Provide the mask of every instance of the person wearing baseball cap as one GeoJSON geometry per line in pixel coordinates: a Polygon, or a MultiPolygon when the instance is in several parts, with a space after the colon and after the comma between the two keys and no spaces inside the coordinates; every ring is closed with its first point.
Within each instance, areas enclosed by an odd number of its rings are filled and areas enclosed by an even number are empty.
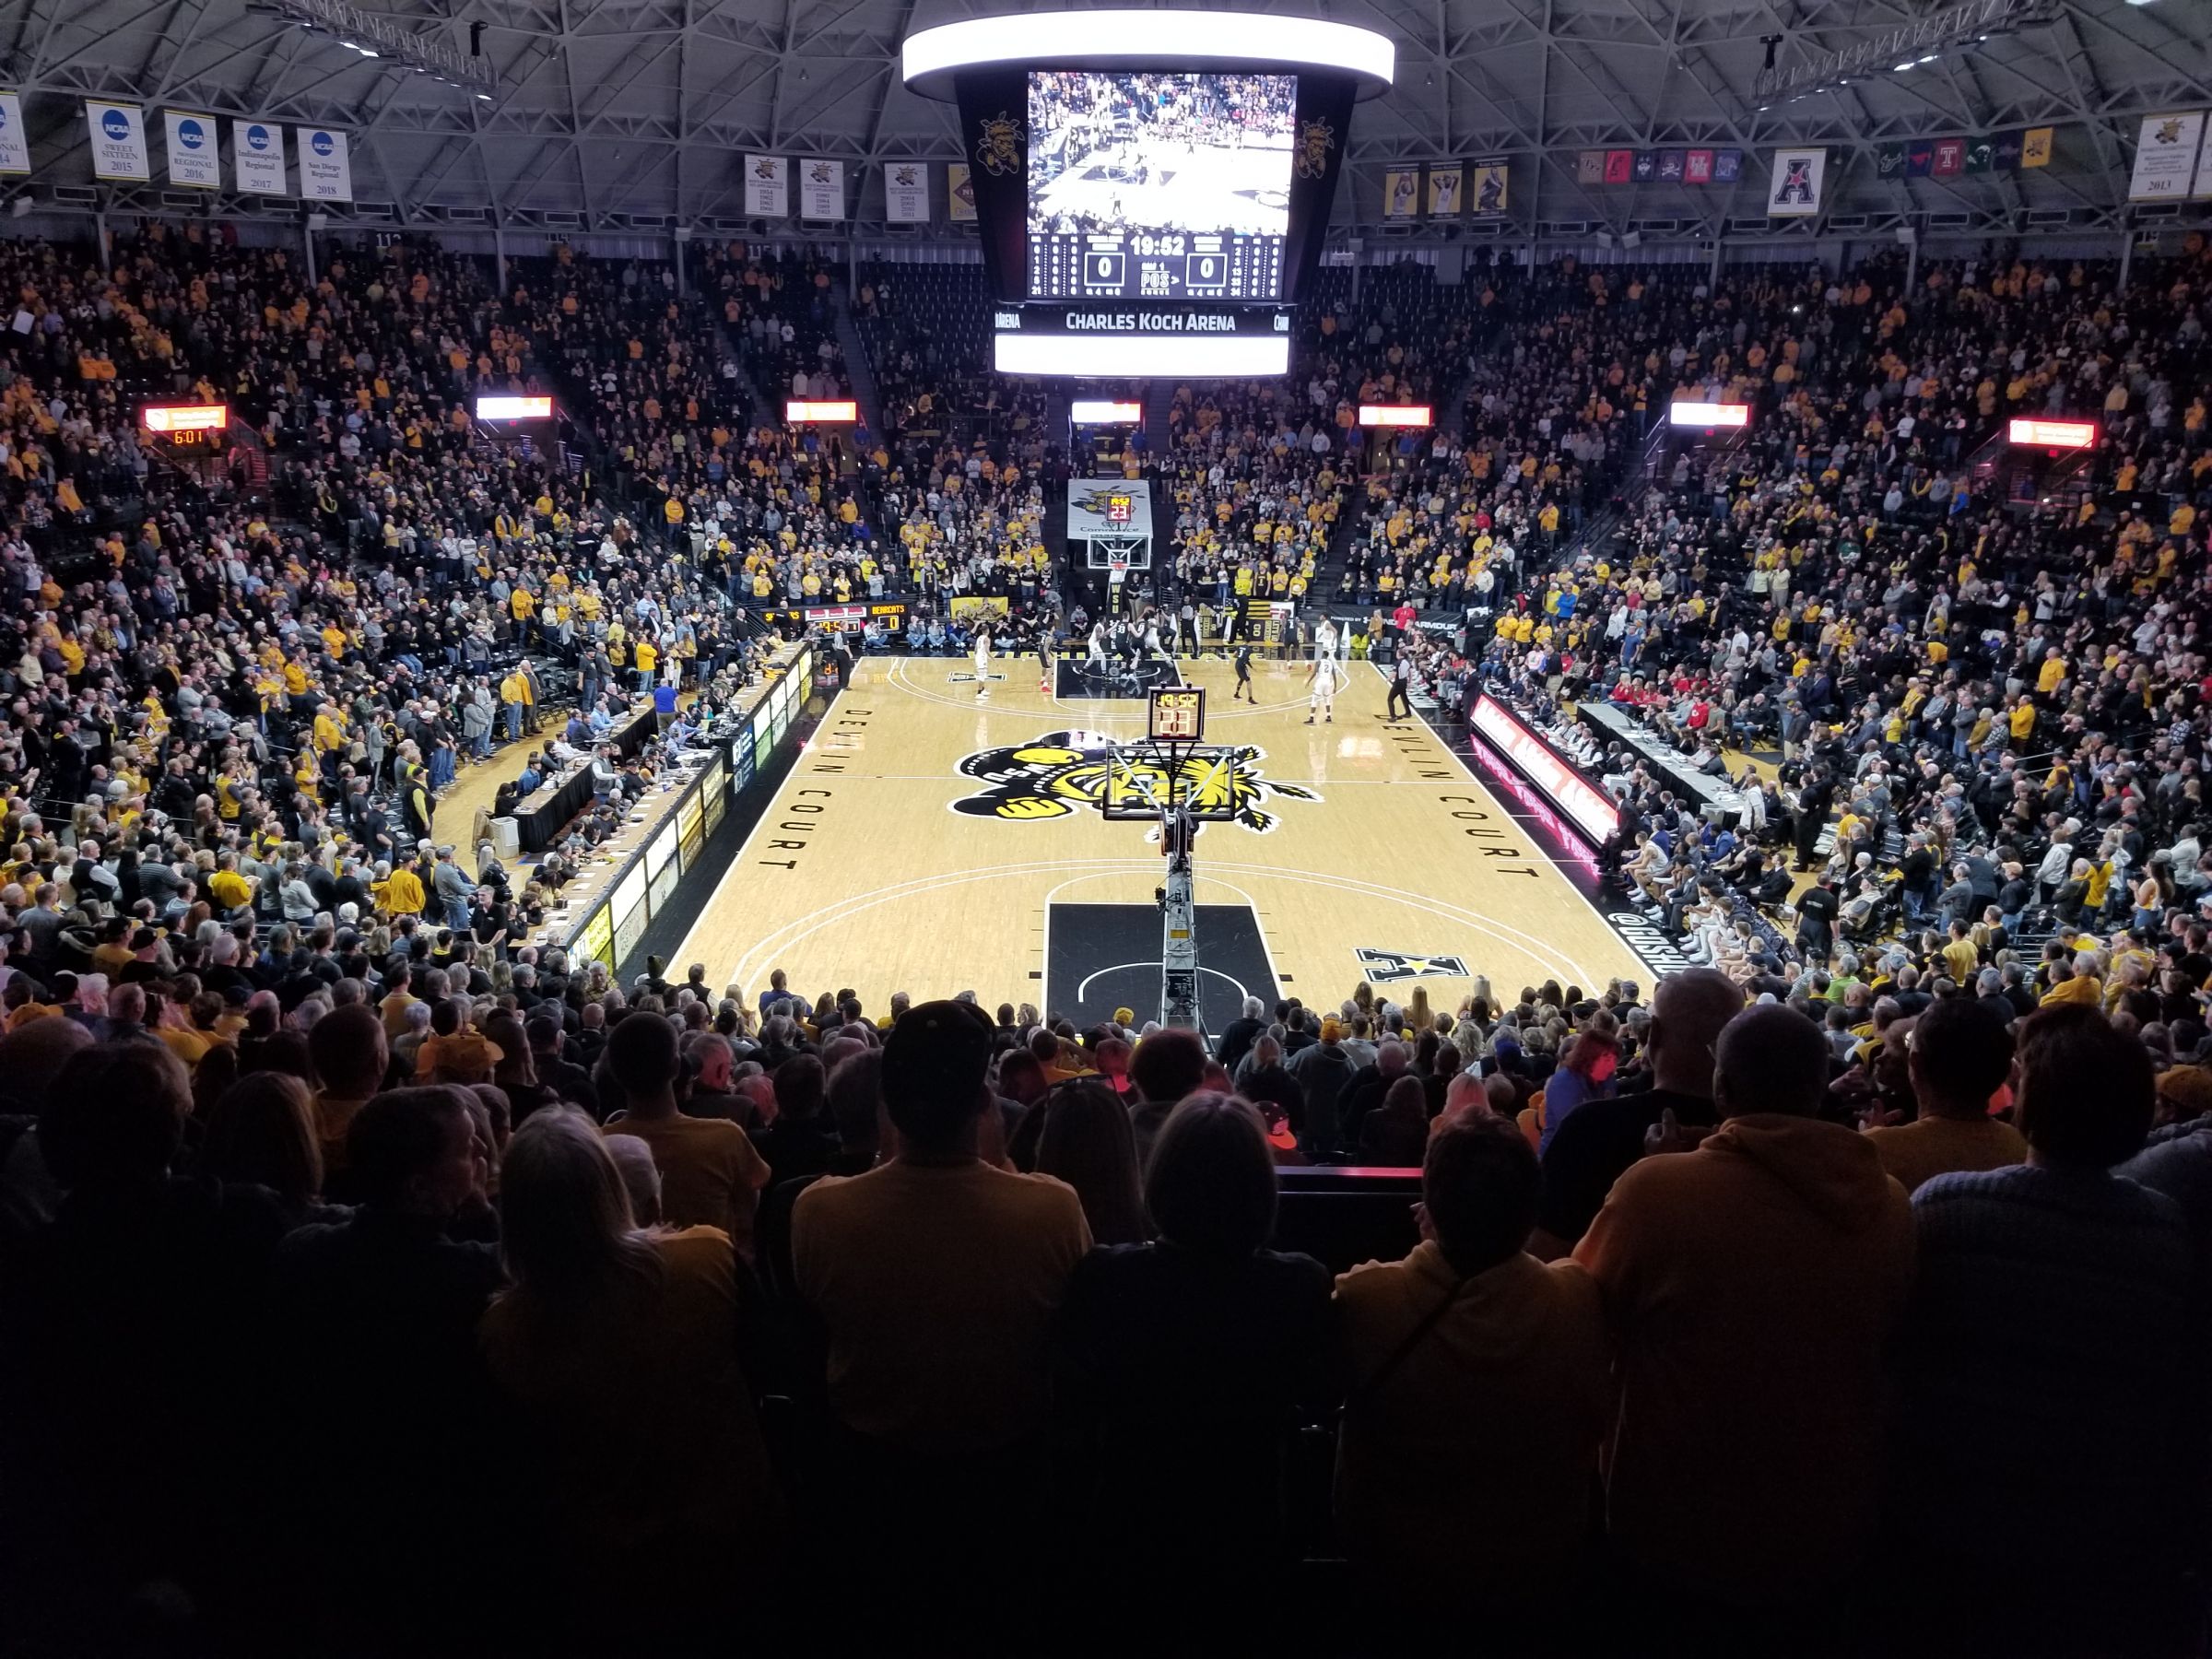
{"type": "Polygon", "coordinates": [[[1075,1190],[1047,1175],[1012,1173],[977,1155],[993,1039],[987,1016],[975,1006],[942,1000],[912,1007],[897,1020],[883,1048],[881,1089],[898,1152],[866,1174],[819,1179],[798,1197],[793,1218],[794,1281],[825,1329],[829,1406],[856,1451],[849,1473],[855,1488],[836,1512],[863,1518],[883,1545],[865,1559],[894,1564],[938,1594],[946,1583],[971,1578],[975,1538],[1002,1536],[1035,1495],[1036,1449],[1050,1411],[1049,1330],[1075,1267],[1092,1245],[1075,1190]]]}

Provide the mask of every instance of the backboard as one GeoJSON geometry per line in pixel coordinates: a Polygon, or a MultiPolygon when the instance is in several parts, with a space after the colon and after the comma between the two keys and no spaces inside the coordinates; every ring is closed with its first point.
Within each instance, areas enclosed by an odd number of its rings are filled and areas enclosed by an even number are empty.
{"type": "Polygon", "coordinates": [[[1114,820],[1157,822],[1163,807],[1185,806],[1199,822],[1232,822],[1249,803],[1238,750],[1232,747],[1206,747],[1187,743],[1139,743],[1117,746],[1110,751],[1105,787],[1100,802],[1103,817],[1114,820]]]}

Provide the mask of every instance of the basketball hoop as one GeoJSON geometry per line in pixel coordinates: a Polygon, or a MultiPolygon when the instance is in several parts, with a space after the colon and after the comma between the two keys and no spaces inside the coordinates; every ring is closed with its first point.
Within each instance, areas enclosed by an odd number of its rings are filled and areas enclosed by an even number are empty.
{"type": "Polygon", "coordinates": [[[1132,563],[1131,557],[1126,554],[1110,554],[1108,560],[1110,583],[1118,585],[1127,578],[1132,563]]]}

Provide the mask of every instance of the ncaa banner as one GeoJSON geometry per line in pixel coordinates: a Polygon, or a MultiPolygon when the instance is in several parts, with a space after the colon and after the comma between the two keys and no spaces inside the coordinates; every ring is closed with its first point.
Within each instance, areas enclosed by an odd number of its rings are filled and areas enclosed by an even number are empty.
{"type": "Polygon", "coordinates": [[[233,122],[234,168],[238,191],[242,193],[276,194],[287,194],[284,129],[273,124],[244,121],[233,122]]]}
{"type": "Polygon", "coordinates": [[[1462,210],[1463,168],[1455,167],[1431,167],[1428,175],[1428,216],[1436,218],[1457,218],[1462,210]]]}
{"type": "Polygon", "coordinates": [[[926,163],[912,161],[888,164],[885,170],[885,217],[888,223],[926,224],[930,218],[929,169],[926,163]]]}
{"type": "Polygon", "coordinates": [[[806,220],[841,221],[845,218],[842,162],[836,160],[815,159],[801,162],[800,218],[806,220]]]}
{"type": "Polygon", "coordinates": [[[127,182],[150,182],[150,166],[141,106],[88,100],[85,109],[90,138],[94,175],[97,179],[127,182]]]}
{"type": "Polygon", "coordinates": [[[1508,159],[1501,157],[1478,159],[1472,165],[1471,210],[1476,217],[1499,217],[1508,212],[1510,165],[1508,159]]]}
{"type": "Polygon", "coordinates": [[[299,151],[301,196],[309,200],[352,201],[353,195],[347,137],[345,134],[325,129],[312,128],[300,131],[299,151]]]}
{"type": "Polygon", "coordinates": [[[748,215],[769,218],[786,218],[790,211],[788,159],[748,154],[743,156],[745,212],[748,215]]]}
{"type": "Polygon", "coordinates": [[[1777,149],[1773,158],[1767,208],[1770,217],[1812,217],[1819,213],[1824,188],[1825,149],[1777,149]]]}
{"type": "Polygon", "coordinates": [[[13,92],[0,93],[0,174],[28,174],[31,171],[27,131],[23,123],[19,95],[13,92]]]}
{"type": "Polygon", "coordinates": [[[964,162],[952,162],[947,166],[948,220],[955,222],[976,222],[977,207],[971,165],[964,162]]]}
{"type": "Polygon", "coordinates": [[[173,185],[197,188],[220,189],[218,125],[212,118],[190,112],[164,110],[165,141],[170,182],[173,185]]]}
{"type": "Polygon", "coordinates": [[[1419,169],[1387,171],[1384,175],[1384,191],[1382,217],[1385,220],[1402,220],[1414,218],[1418,209],[1420,177],[1419,169]]]}
{"type": "Polygon", "coordinates": [[[2147,116],[2142,120],[2128,194],[2130,202],[2184,200],[2192,192],[2206,120],[2203,112],[2147,116]]]}

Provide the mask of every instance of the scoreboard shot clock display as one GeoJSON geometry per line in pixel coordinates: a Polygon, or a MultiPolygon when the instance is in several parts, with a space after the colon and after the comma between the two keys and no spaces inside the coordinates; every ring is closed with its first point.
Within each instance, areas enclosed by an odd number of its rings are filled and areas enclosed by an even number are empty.
{"type": "Polygon", "coordinates": [[[1155,688],[1148,691],[1148,736],[1156,743],[1196,743],[1204,737],[1205,689],[1199,687],[1155,688]]]}

